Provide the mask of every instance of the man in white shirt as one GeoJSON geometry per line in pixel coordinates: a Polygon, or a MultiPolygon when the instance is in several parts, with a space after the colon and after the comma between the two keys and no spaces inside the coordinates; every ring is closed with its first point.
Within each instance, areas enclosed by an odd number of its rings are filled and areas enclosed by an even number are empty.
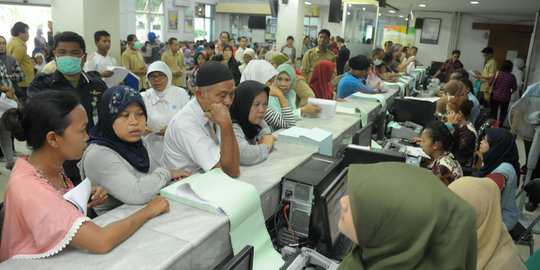
{"type": "Polygon", "coordinates": [[[239,45],[240,45],[236,52],[235,57],[235,58],[240,64],[240,65],[244,63],[243,57],[244,53],[247,48],[248,44],[248,41],[246,37],[245,36],[241,36],[239,40],[239,45]]]}
{"type": "Polygon", "coordinates": [[[209,61],[198,70],[196,79],[197,87],[195,91],[195,97],[173,117],[168,126],[164,139],[163,163],[167,167],[173,169],[183,169],[194,173],[202,171],[206,172],[214,168],[220,168],[231,177],[236,177],[240,175],[239,162],[239,149],[233,129],[229,109],[234,99],[234,91],[235,87],[233,76],[227,67],[219,62],[209,61]]]}
{"type": "Polygon", "coordinates": [[[107,54],[110,47],[110,34],[103,30],[95,32],[94,36],[95,44],[97,48],[97,51],[88,56],[86,61],[84,65],[84,71],[86,72],[95,71],[99,72],[102,78],[113,76],[113,72],[106,70],[108,66],[117,66],[117,62],[115,58],[107,54]]]}

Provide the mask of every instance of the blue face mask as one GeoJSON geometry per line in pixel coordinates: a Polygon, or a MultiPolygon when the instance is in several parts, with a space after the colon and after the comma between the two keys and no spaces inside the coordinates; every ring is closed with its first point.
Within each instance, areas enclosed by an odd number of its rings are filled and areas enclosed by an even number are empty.
{"type": "Polygon", "coordinates": [[[56,57],[56,61],[58,68],[58,70],[64,74],[69,75],[73,75],[79,73],[81,70],[81,58],[79,58],[71,56],[62,56],[60,57],[56,57]]]}

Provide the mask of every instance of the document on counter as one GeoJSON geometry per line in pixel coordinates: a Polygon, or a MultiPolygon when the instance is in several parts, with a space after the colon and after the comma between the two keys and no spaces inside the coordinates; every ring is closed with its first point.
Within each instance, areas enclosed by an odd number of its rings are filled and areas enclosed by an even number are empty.
{"type": "Polygon", "coordinates": [[[321,109],[321,112],[315,117],[320,118],[334,118],[336,114],[337,102],[333,100],[329,100],[316,98],[308,98],[308,100],[307,104],[314,104],[321,109]]]}
{"type": "Polygon", "coordinates": [[[416,157],[422,157],[427,158],[429,159],[430,157],[423,151],[421,147],[407,146],[407,152],[406,150],[407,155],[413,156],[416,157]]]}
{"type": "Polygon", "coordinates": [[[435,102],[439,100],[441,98],[439,97],[416,97],[406,96],[408,97],[404,97],[404,99],[418,100],[422,101],[435,102]]]}
{"type": "Polygon", "coordinates": [[[165,197],[164,190],[170,188],[175,191],[181,182],[189,181],[191,189],[200,199],[220,208],[229,217],[230,223],[230,234],[233,251],[235,255],[243,249],[246,245],[250,245],[254,247],[254,260],[253,269],[279,269],[284,263],[280,255],[273,247],[270,237],[266,228],[261,206],[260,196],[253,185],[236,180],[230,177],[219,168],[217,168],[203,174],[195,174],[161,190],[161,194],[165,197]]]}
{"type": "Polygon", "coordinates": [[[366,94],[361,92],[357,92],[353,94],[352,93],[352,97],[357,98],[368,100],[375,100],[380,102],[382,107],[384,107],[386,104],[386,99],[384,95],[380,94],[366,94]]]}
{"type": "Polygon", "coordinates": [[[63,195],[64,199],[65,199],[76,207],[82,213],[86,216],[87,214],[87,205],[90,197],[91,189],[91,181],[87,178],[78,185],[63,195]]]}
{"type": "Polygon", "coordinates": [[[361,124],[366,126],[368,114],[366,110],[360,106],[356,106],[356,103],[348,101],[344,101],[346,102],[338,102],[337,105],[336,112],[338,113],[356,115],[360,114],[361,120],[361,124]]]}
{"type": "Polygon", "coordinates": [[[105,69],[108,71],[112,71],[113,73],[114,74],[109,77],[102,78],[102,80],[106,83],[109,88],[117,85],[121,82],[123,82],[127,75],[128,75],[129,71],[127,68],[120,66],[109,66],[105,69]]]}
{"type": "Polygon", "coordinates": [[[294,126],[290,128],[283,131],[278,134],[278,140],[282,142],[310,147],[318,148],[320,154],[332,156],[332,151],[333,135],[331,132],[318,128],[312,128],[310,129],[294,126]]]}
{"type": "Polygon", "coordinates": [[[223,212],[219,206],[201,198],[197,194],[193,189],[195,185],[205,185],[205,181],[197,181],[201,174],[196,174],[176,182],[160,190],[160,195],[168,199],[180,202],[199,209],[215,214],[219,214],[223,212]]]}

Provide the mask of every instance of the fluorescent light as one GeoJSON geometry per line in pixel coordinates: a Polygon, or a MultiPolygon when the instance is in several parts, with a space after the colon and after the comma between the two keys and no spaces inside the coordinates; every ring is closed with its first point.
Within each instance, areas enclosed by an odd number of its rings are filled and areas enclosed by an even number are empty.
{"type": "Polygon", "coordinates": [[[389,13],[393,13],[393,14],[397,12],[393,10],[389,10],[389,13]]]}
{"type": "Polygon", "coordinates": [[[381,13],[378,13],[379,16],[381,16],[381,13]]]}
{"type": "Polygon", "coordinates": [[[349,12],[347,12],[347,15],[351,15],[351,13],[349,12]]]}
{"type": "Polygon", "coordinates": [[[408,18],[403,19],[406,21],[408,21],[408,18]]]}
{"type": "Polygon", "coordinates": [[[426,7],[426,5],[424,4],[419,4],[419,7],[426,7]]]}
{"type": "Polygon", "coordinates": [[[400,18],[404,18],[404,16],[402,15],[397,16],[400,18]]]}
{"type": "Polygon", "coordinates": [[[470,4],[475,5],[479,4],[481,2],[477,1],[470,1],[470,4]]]}
{"type": "Polygon", "coordinates": [[[367,9],[365,7],[361,8],[365,11],[367,9]]]}
{"type": "Polygon", "coordinates": [[[306,5],[311,5],[311,3],[306,1],[305,2],[306,5]]]}

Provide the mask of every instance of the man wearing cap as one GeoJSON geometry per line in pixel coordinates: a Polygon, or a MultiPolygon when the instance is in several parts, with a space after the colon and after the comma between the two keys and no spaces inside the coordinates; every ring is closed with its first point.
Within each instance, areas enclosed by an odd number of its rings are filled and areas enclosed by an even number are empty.
{"type": "Polygon", "coordinates": [[[217,61],[209,61],[197,71],[195,97],[172,118],[164,137],[164,145],[163,162],[166,167],[173,169],[183,169],[194,173],[202,171],[206,172],[214,168],[220,168],[231,177],[236,177],[240,175],[239,162],[239,149],[233,129],[229,109],[234,99],[234,91],[235,87],[233,76],[227,67],[217,61]]]}
{"type": "Polygon", "coordinates": [[[380,91],[376,89],[370,89],[362,82],[361,78],[368,74],[368,70],[370,63],[367,57],[363,55],[358,55],[358,56],[351,58],[349,62],[350,71],[345,73],[344,74],[338,85],[337,97],[342,99],[347,97],[351,95],[356,92],[359,92],[371,94],[375,94],[380,91]]]}

